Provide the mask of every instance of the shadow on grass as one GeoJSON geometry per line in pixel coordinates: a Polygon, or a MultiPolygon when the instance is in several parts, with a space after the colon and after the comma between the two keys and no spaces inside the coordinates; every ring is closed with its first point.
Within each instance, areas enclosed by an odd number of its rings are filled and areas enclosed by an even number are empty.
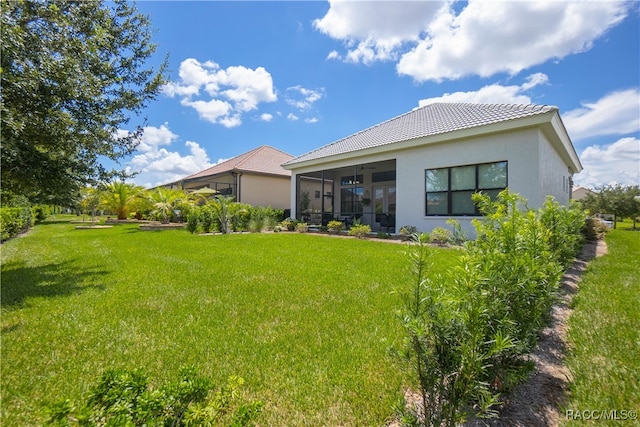
{"type": "Polygon", "coordinates": [[[96,283],[97,278],[109,273],[105,270],[94,268],[87,268],[80,270],[70,262],[54,263],[33,267],[26,266],[21,262],[10,262],[2,266],[2,291],[0,295],[0,304],[3,309],[22,305],[27,298],[34,297],[57,297],[74,295],[88,289],[104,289],[104,285],[96,283]]]}

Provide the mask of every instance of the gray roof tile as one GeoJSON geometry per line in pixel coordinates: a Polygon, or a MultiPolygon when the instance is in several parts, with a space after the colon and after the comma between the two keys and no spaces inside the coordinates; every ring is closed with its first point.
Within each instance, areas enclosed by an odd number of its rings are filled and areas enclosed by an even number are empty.
{"type": "Polygon", "coordinates": [[[283,165],[291,165],[301,162],[368,149],[422,137],[430,136],[517,119],[528,117],[557,110],[557,107],[543,105],[521,104],[484,104],[462,103],[433,103],[381,123],[297,157],[283,165]]]}

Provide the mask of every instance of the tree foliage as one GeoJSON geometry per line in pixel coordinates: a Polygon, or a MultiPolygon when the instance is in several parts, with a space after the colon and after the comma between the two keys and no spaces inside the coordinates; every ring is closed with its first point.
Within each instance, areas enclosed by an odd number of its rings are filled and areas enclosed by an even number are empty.
{"type": "Polygon", "coordinates": [[[144,65],[157,48],[151,41],[152,34],[149,19],[124,0],[106,3],[99,1],[47,1],[8,1],[2,3],[1,22],[1,103],[2,169],[1,174],[3,191],[25,195],[31,202],[66,203],[86,184],[108,179],[116,172],[106,170],[100,163],[101,158],[118,160],[135,149],[143,123],[138,124],[132,132],[121,131],[131,118],[140,114],[147,104],[157,96],[163,83],[166,60],[156,69],[144,65]]]}
{"type": "Polygon", "coordinates": [[[120,181],[115,181],[105,185],[101,192],[101,202],[103,207],[108,211],[112,212],[117,215],[117,220],[122,220],[127,219],[130,212],[136,200],[143,197],[143,188],[134,184],[120,181]]]}
{"type": "Polygon", "coordinates": [[[640,186],[624,186],[619,184],[617,185],[609,185],[587,195],[585,199],[581,200],[582,205],[593,214],[610,214],[614,215],[614,229],[617,221],[626,218],[633,218],[635,227],[635,220],[640,214],[640,186]]]}

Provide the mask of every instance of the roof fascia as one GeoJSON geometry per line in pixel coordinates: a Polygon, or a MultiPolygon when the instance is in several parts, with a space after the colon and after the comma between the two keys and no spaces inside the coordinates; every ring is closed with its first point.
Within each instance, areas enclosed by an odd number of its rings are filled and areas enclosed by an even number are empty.
{"type": "Polygon", "coordinates": [[[577,154],[560,116],[557,111],[556,111],[547,125],[543,127],[543,131],[558,151],[560,155],[570,168],[572,173],[578,173],[583,170],[582,165],[577,154]]]}

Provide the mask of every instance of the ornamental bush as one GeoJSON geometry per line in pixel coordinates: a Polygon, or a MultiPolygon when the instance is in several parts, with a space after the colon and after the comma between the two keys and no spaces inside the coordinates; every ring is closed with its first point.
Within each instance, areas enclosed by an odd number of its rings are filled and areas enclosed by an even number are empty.
{"type": "Polygon", "coordinates": [[[371,228],[369,225],[365,224],[355,224],[349,229],[348,234],[350,236],[354,236],[358,238],[362,238],[366,237],[370,232],[371,234],[371,228]]]}
{"type": "Polygon", "coordinates": [[[524,198],[504,190],[493,202],[487,195],[477,194],[472,197],[484,218],[474,221],[477,239],[466,242],[460,265],[443,276],[430,275],[430,252],[425,235],[415,235],[416,245],[410,246],[409,256],[413,266],[413,285],[404,295],[404,308],[401,319],[406,331],[404,354],[415,372],[422,401],[419,408],[404,414],[405,420],[413,425],[435,425],[454,426],[471,417],[495,415],[493,408],[499,403],[501,394],[507,392],[524,376],[528,365],[521,363],[521,356],[533,349],[540,331],[545,325],[559,285],[563,270],[576,255],[581,245],[585,213],[575,203],[565,209],[550,199],[537,211],[528,209],[524,198]]]}
{"type": "Polygon", "coordinates": [[[150,388],[147,375],[141,370],[113,370],[104,372],[97,385],[93,387],[85,403],[79,407],[68,400],[62,400],[47,407],[48,417],[47,425],[56,426],[187,426],[216,425],[251,426],[262,410],[263,403],[258,401],[246,403],[238,403],[239,394],[238,389],[245,381],[240,377],[230,377],[226,385],[215,391],[209,378],[199,375],[193,367],[184,367],[179,370],[179,379],[158,389],[150,388]]]}
{"type": "Polygon", "coordinates": [[[21,196],[15,196],[11,197],[8,197],[6,201],[3,201],[4,206],[0,210],[0,238],[2,242],[33,226],[35,222],[35,217],[27,199],[21,196]]]}

